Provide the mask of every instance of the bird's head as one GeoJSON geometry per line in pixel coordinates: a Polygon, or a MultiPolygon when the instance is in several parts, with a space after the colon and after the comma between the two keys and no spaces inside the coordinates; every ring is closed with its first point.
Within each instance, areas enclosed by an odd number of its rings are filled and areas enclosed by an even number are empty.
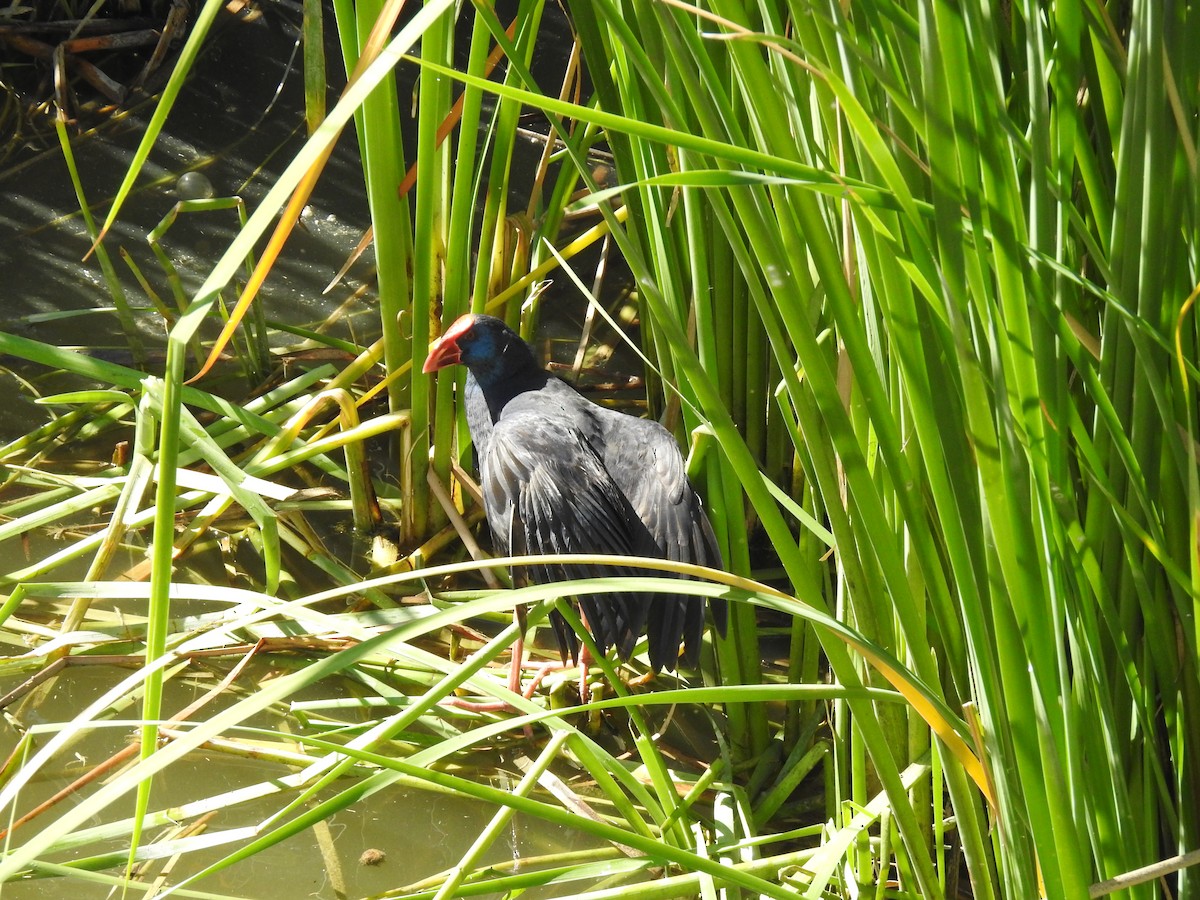
{"type": "Polygon", "coordinates": [[[485,315],[466,314],[458,318],[432,346],[422,369],[427,374],[451,365],[462,364],[469,368],[482,386],[506,376],[510,377],[526,369],[537,370],[536,362],[527,344],[500,319],[485,315]]]}

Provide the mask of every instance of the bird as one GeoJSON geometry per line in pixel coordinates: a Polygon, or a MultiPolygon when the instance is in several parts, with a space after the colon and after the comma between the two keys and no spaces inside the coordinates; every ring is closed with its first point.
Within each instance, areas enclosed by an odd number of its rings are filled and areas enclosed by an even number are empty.
{"type": "MultiPolygon", "coordinates": [[[[721,568],[721,552],[702,501],[688,479],[680,449],[671,433],[658,422],[602,407],[586,399],[574,387],[541,367],[529,345],[500,318],[468,313],[456,319],[434,343],[422,368],[428,374],[459,363],[467,368],[463,404],[478,466],[485,513],[496,552],[502,555],[597,554],[650,557],[721,568]]],[[[615,646],[619,659],[628,661],[640,636],[646,635],[651,670],[676,671],[682,643],[684,663],[697,666],[705,625],[705,600],[699,596],[629,592],[578,596],[584,621],[602,654],[615,646]]],[[[523,567],[514,577],[534,584],[606,575],[638,575],[634,567],[553,563],[523,567]]],[[[578,661],[578,638],[556,611],[550,615],[562,657],[578,661]]],[[[714,624],[723,636],[726,625],[725,600],[711,599],[714,624]]]]}

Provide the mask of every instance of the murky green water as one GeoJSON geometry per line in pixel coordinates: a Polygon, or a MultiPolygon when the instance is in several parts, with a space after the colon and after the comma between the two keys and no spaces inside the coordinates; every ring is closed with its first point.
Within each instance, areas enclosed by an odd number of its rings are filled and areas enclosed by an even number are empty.
{"type": "MultiPolygon", "coordinates": [[[[312,828],[193,886],[198,890],[249,898],[336,897],[335,884],[341,884],[350,897],[369,896],[431,876],[456,864],[494,813],[490,806],[446,795],[395,787],[379,792],[328,819],[326,846],[312,828]],[[363,857],[382,860],[369,865],[363,857]]],[[[194,753],[153,781],[152,809],[179,806],[291,774],[292,767],[209,751],[194,753]]],[[[7,754],[16,741],[13,719],[45,729],[67,720],[129,672],[116,667],[81,666],[68,668],[34,704],[15,702],[8,711],[13,718],[0,725],[0,748],[7,754]]],[[[90,731],[73,744],[58,766],[24,790],[19,807],[26,811],[56,794],[127,745],[135,730],[125,726],[90,731]]],[[[485,857],[487,863],[499,864],[587,846],[576,833],[518,816],[485,857]]],[[[224,808],[206,822],[208,834],[264,826],[293,794],[268,796],[224,808]]],[[[17,898],[104,898],[110,889],[50,878],[3,885],[0,895],[17,898]]],[[[190,853],[173,869],[172,883],[227,855],[236,844],[226,844],[205,852],[190,853]]],[[[168,687],[166,708],[179,709],[203,694],[202,686],[176,682],[168,687]]],[[[478,776],[500,788],[516,783],[520,773],[496,768],[478,776]]],[[[50,811],[15,834],[16,841],[52,821],[60,812],[50,811]]],[[[103,817],[108,822],[132,814],[133,798],[128,797],[103,817]]],[[[86,852],[124,852],[128,846],[114,843],[89,845],[86,852]]],[[[161,830],[151,830],[144,839],[147,844],[159,837],[161,830]]],[[[56,810],[70,809],[74,801],[67,797],[56,810]]],[[[49,856],[50,861],[72,859],[69,853],[49,856]]],[[[11,681],[0,685],[0,694],[15,686],[11,681]]],[[[83,828],[103,824],[98,818],[83,828]]],[[[125,714],[135,718],[136,707],[125,714]]],[[[219,702],[206,716],[220,709],[219,702]]]]}

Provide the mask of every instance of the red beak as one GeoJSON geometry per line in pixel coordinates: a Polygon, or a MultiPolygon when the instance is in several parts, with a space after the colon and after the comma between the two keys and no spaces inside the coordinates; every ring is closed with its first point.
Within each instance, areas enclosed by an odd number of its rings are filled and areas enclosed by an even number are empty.
{"type": "Polygon", "coordinates": [[[428,374],[443,368],[460,362],[460,350],[453,335],[446,334],[441,337],[432,347],[422,369],[423,373],[428,374]]]}
{"type": "Polygon", "coordinates": [[[475,316],[471,314],[464,314],[454,321],[438,341],[434,343],[422,369],[423,373],[428,374],[445,367],[461,363],[461,351],[457,342],[459,337],[467,333],[474,324],[475,316]]]}

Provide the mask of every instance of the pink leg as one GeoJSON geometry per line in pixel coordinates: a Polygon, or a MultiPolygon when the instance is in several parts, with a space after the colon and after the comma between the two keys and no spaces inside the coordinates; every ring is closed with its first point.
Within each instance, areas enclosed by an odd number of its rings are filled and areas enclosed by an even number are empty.
{"type": "Polygon", "coordinates": [[[510,671],[508,687],[513,693],[521,694],[521,668],[524,657],[524,640],[527,627],[525,606],[517,605],[514,610],[514,621],[518,628],[517,638],[511,651],[510,671]]]}
{"type": "Polygon", "coordinates": [[[588,683],[588,678],[590,666],[592,658],[587,645],[581,645],[579,654],[580,676],[579,694],[581,702],[585,703],[589,702],[590,696],[590,689],[588,683]]]}

